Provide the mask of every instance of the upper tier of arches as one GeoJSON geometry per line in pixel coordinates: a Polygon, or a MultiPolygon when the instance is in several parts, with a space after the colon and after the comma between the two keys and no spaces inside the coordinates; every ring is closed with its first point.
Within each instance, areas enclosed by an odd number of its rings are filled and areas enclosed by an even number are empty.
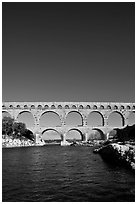
{"type": "Polygon", "coordinates": [[[29,110],[38,109],[42,110],[49,109],[53,109],[51,110],[58,109],[76,109],[80,110],[82,109],[91,110],[89,109],[97,110],[95,109],[102,110],[122,110],[120,111],[127,110],[134,110],[135,108],[135,104],[133,103],[93,103],[95,102],[89,103],[85,102],[81,103],[74,102],[76,103],[71,102],[67,103],[68,102],[53,102],[55,103],[50,102],[46,103],[42,102],[39,103],[35,102],[4,102],[2,105],[2,109],[31,109],[29,110]]]}

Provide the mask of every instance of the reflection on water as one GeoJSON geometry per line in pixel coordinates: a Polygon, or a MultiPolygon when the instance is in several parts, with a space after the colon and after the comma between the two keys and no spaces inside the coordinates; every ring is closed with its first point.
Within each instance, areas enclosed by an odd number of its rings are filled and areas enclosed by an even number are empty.
{"type": "Polygon", "coordinates": [[[53,146],[19,148],[3,149],[3,159],[2,193],[3,201],[44,201],[55,201],[53,202],[62,201],[71,202],[80,201],[82,202],[87,201],[91,202],[96,201],[100,202],[103,201],[118,201],[134,201],[134,187],[135,183],[134,178],[134,174],[123,168],[119,167],[115,167],[104,162],[100,156],[92,153],[92,147],[62,147],[53,145],[53,146]]]}

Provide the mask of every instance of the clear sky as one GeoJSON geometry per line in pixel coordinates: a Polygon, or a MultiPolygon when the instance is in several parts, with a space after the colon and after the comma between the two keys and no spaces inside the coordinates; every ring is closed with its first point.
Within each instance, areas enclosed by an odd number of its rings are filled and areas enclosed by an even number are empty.
{"type": "Polygon", "coordinates": [[[3,45],[2,56],[2,93],[3,101],[92,101],[100,101],[135,102],[135,93],[135,3],[95,3],[91,2],[87,3],[51,3],[33,3],[21,3],[4,2],[2,5],[2,41],[3,45]]]}

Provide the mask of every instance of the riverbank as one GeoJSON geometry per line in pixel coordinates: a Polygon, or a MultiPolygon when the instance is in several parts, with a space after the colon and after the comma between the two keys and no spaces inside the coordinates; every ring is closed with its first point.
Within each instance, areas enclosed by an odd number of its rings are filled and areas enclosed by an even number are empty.
{"type": "Polygon", "coordinates": [[[26,138],[22,139],[15,139],[8,137],[4,137],[6,138],[2,138],[2,148],[8,148],[17,147],[32,146],[36,146],[35,142],[31,140],[25,139],[26,138]]]}
{"type": "Polygon", "coordinates": [[[125,144],[116,143],[113,143],[106,145],[94,150],[93,152],[95,153],[99,153],[103,159],[111,163],[115,163],[119,165],[123,165],[128,167],[129,168],[133,170],[135,170],[135,145],[127,144],[129,143],[125,144]]]}

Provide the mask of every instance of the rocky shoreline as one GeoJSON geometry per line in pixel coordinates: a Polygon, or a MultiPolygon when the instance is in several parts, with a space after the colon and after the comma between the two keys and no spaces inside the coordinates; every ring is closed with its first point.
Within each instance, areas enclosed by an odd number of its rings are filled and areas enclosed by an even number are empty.
{"type": "Polygon", "coordinates": [[[99,153],[103,159],[111,163],[117,164],[119,165],[126,166],[131,169],[134,170],[135,170],[135,146],[130,144],[110,143],[112,144],[105,145],[101,147],[94,150],[93,152],[95,153],[99,153]]]}

